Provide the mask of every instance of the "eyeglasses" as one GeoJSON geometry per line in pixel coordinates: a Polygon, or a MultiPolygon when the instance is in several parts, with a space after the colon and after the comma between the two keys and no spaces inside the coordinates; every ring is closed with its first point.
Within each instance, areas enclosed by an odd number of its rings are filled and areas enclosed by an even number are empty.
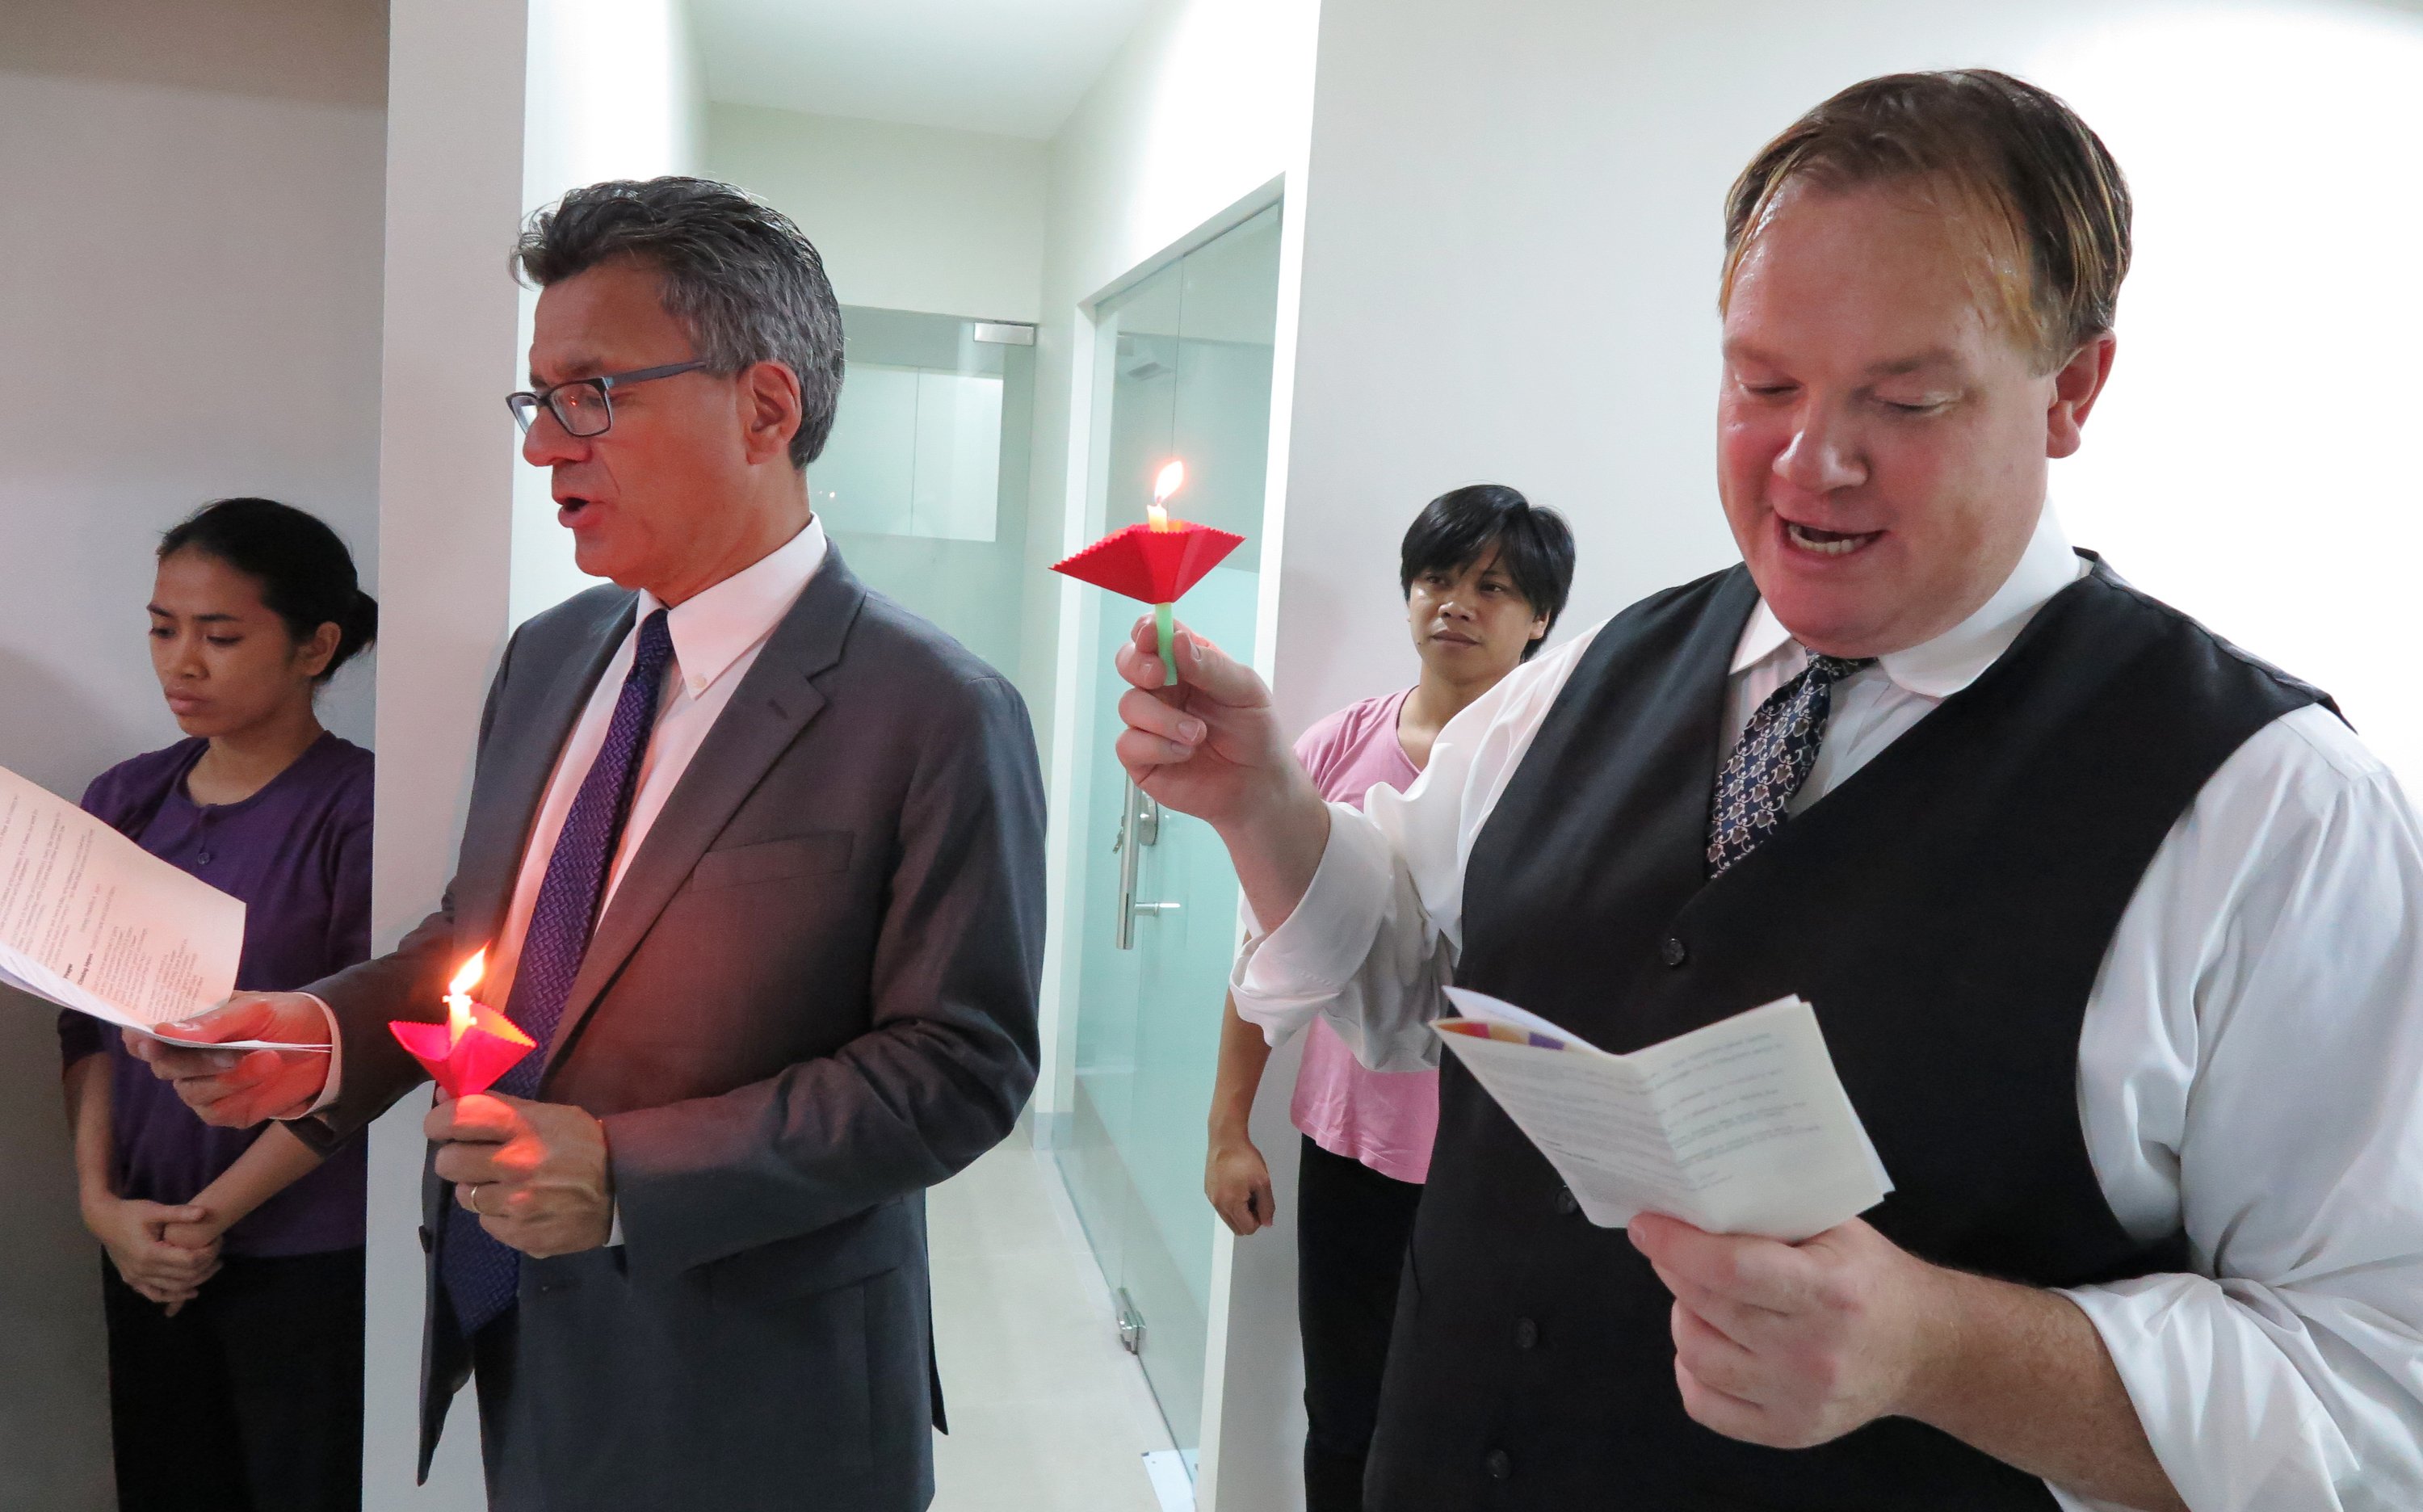
{"type": "Polygon", "coordinates": [[[574,379],[533,391],[509,393],[506,402],[521,431],[527,436],[542,405],[546,406],[570,437],[586,438],[604,434],[612,424],[611,392],[618,388],[701,370],[708,365],[702,359],[610,374],[574,379]]]}

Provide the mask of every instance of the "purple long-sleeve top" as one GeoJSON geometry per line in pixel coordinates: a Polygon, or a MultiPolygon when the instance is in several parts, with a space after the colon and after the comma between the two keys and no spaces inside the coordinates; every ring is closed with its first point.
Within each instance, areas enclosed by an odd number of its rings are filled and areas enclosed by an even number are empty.
{"type": "MultiPolygon", "coordinates": [[[[101,774],[87,789],[81,805],[158,856],[245,902],[248,911],[235,986],[244,991],[296,989],[369,957],[373,755],[331,734],[325,734],[271,782],[242,803],[201,806],[187,794],[184,778],[208,746],[198,738],[127,760],[101,774]]],[[[67,1062],[101,1052],[112,1057],[114,1175],[119,1195],[173,1204],[187,1202],[230,1166],[268,1125],[236,1131],[206,1125],[101,1022],[71,1011],[60,1015],[59,1035],[67,1062]]],[[[223,1253],[261,1256],[314,1253],[360,1246],[364,1236],[367,1141],[356,1138],[230,1229],[222,1238],[223,1253]]]]}

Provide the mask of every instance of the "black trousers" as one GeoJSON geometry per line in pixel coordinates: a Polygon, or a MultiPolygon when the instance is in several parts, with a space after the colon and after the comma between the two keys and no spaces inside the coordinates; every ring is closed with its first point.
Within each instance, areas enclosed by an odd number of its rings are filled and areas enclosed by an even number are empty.
{"type": "Polygon", "coordinates": [[[174,1317],[126,1285],[106,1260],[103,1265],[116,1471],[120,1512],[356,1512],[360,1505],[363,1395],[364,1250],[357,1249],[286,1257],[232,1257],[174,1317]]]}
{"type": "Polygon", "coordinates": [[[1402,1276],[1422,1186],[1392,1178],[1322,1148],[1307,1137],[1303,1139],[1298,1180],[1299,1320],[1304,1350],[1308,1428],[1305,1456],[1307,1512],[1362,1512],[1363,1480],[1402,1276]]]}

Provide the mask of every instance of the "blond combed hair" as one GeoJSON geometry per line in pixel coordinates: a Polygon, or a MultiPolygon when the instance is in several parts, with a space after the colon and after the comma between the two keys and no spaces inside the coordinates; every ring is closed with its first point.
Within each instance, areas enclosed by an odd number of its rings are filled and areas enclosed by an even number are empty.
{"type": "Polygon", "coordinates": [[[1728,304],[1740,265],[1789,188],[1803,183],[1833,192],[1882,184],[1911,192],[1971,228],[2007,326],[2044,372],[2058,367],[2084,344],[2114,329],[2117,297],[2131,257],[2131,201],[2124,175],[2101,140],[2062,100],[2038,87],[1989,69],[1889,74],[1850,86],[1813,109],[1767,144],[1736,179],[1727,198],[1720,309],[1728,304]]]}

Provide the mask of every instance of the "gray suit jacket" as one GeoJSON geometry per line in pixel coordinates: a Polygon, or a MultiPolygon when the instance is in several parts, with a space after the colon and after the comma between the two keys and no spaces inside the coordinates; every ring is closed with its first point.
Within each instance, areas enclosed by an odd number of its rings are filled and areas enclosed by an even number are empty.
{"type": "MultiPolygon", "coordinates": [[[[584,1509],[921,1508],[931,1499],[931,1436],[941,1409],[931,1361],[923,1193],[1005,1138],[1033,1085],[1043,916],[1043,804],[1031,728],[1021,697],[999,675],[926,622],[863,587],[832,551],[758,657],[645,837],[598,924],[547,1055],[541,1099],[583,1106],[605,1123],[626,1245],[522,1265],[516,1418],[532,1424],[539,1474],[553,1504],[584,1509]]],[[[634,594],[599,587],[530,621],[514,635],[489,694],[458,871],[443,905],[392,953],[315,985],[343,1029],[343,1085],[307,1138],[346,1138],[425,1077],[384,1027],[389,1018],[442,1019],[442,980],[460,958],[498,934],[553,761],[633,615],[634,594]]],[[[438,1294],[433,1262],[423,1363],[421,1474],[471,1357],[438,1294]]],[[[452,1196],[433,1175],[424,1185],[424,1249],[452,1196]]]]}

